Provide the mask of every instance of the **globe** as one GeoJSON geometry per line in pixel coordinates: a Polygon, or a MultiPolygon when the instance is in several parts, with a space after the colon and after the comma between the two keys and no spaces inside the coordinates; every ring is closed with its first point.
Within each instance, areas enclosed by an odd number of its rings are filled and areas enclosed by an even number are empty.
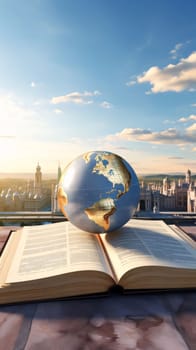
{"type": "Polygon", "coordinates": [[[98,233],[114,231],[124,225],[133,215],[137,207],[139,199],[139,183],[135,172],[129,163],[119,155],[105,151],[93,151],[82,154],[67,165],[62,173],[58,186],[58,203],[61,210],[67,219],[74,225],[82,230],[94,233],[98,233]]]}

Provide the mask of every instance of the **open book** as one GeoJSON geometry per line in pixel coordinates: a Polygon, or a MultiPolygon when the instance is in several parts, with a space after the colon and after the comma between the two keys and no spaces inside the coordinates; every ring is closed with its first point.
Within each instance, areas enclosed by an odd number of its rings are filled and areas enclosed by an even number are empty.
{"type": "Polygon", "coordinates": [[[180,231],[169,226],[162,221],[132,219],[120,229],[114,232],[105,234],[98,234],[88,233],[80,230],[67,221],[63,222],[36,226],[26,226],[19,230],[12,233],[7,243],[0,259],[0,304],[27,301],[86,295],[96,293],[104,293],[115,285],[119,285],[125,290],[142,290],[180,288],[196,288],[196,243],[191,241],[180,231]]]}

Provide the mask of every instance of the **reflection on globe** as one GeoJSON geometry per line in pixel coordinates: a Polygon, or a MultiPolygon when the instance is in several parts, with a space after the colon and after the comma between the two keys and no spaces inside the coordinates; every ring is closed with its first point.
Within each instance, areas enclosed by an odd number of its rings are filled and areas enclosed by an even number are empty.
{"type": "Polygon", "coordinates": [[[91,151],[80,156],[67,165],[62,174],[58,187],[58,201],[60,209],[66,217],[72,224],[85,231],[96,233],[109,232],[117,229],[124,225],[133,215],[137,207],[139,199],[139,183],[136,175],[132,167],[121,157],[113,153],[105,151],[91,151]]]}

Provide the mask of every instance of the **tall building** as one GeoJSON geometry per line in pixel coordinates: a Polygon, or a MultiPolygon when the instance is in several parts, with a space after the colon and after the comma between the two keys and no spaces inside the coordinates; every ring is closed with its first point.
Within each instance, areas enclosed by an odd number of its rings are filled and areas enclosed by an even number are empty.
{"type": "Polygon", "coordinates": [[[41,168],[38,162],[36,169],[35,175],[34,188],[34,193],[40,196],[42,193],[42,175],[41,168]]]}

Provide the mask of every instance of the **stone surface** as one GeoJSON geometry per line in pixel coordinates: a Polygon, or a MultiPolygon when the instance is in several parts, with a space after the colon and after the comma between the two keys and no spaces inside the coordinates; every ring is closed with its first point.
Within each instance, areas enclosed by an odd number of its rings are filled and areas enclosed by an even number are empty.
{"type": "MultiPolygon", "coordinates": [[[[27,303],[15,305],[8,305],[0,306],[0,350],[72,350],[149,350],[196,350],[196,291],[190,291],[184,292],[180,291],[175,293],[170,292],[124,295],[113,294],[109,296],[94,298],[87,298],[36,303],[27,303]]],[[[0,228],[0,238],[5,240],[9,232],[9,228],[0,228]]]]}

